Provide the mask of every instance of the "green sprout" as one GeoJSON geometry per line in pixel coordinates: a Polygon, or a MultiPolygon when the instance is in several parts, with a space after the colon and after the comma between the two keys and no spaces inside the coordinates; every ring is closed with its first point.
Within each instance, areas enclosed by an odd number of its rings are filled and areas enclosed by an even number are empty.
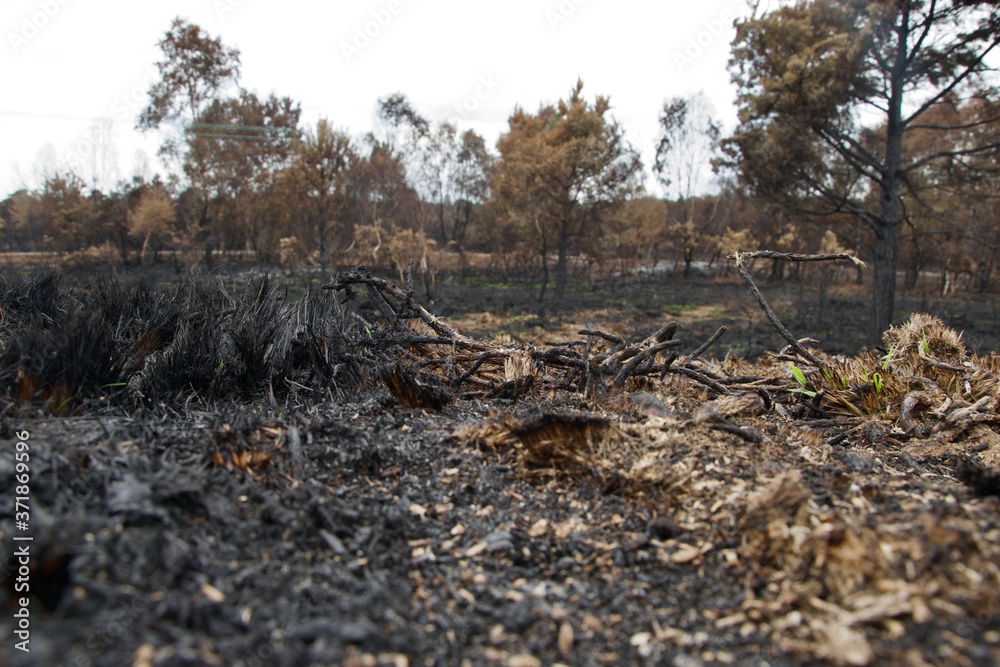
{"type": "Polygon", "coordinates": [[[889,364],[892,358],[895,351],[895,346],[891,346],[888,352],[882,359],[882,371],[888,371],[889,364]]]}
{"type": "Polygon", "coordinates": [[[791,390],[794,393],[801,393],[810,398],[814,398],[818,393],[807,388],[807,380],[803,372],[792,363],[791,368],[792,375],[800,386],[800,388],[791,390]]]}
{"type": "Polygon", "coordinates": [[[883,383],[882,376],[877,372],[871,374],[871,381],[876,391],[876,393],[881,394],[883,389],[883,383]]]}

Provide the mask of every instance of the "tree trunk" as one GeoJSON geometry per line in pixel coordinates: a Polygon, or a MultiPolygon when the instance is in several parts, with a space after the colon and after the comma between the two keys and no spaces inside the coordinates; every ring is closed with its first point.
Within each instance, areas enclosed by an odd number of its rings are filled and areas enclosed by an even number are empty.
{"type": "Polygon", "coordinates": [[[558,242],[558,257],[556,271],[555,300],[560,303],[564,297],[567,279],[568,250],[569,230],[567,221],[563,220],[560,225],[560,230],[558,242]]]}
{"type": "MultiPolygon", "coordinates": [[[[322,206],[320,206],[317,215],[315,227],[320,264],[324,272],[326,268],[326,257],[327,251],[325,239],[326,234],[325,221],[322,206]]],[[[302,253],[307,254],[307,251],[302,253]]]]}
{"type": "Polygon", "coordinates": [[[903,136],[902,105],[907,62],[907,40],[908,12],[904,8],[896,29],[899,47],[892,68],[890,80],[891,91],[887,113],[886,142],[885,155],[881,171],[881,189],[879,203],[879,217],[874,221],[875,241],[873,251],[873,289],[872,312],[868,333],[868,343],[873,346],[882,343],[882,334],[891,324],[894,306],[898,249],[898,228],[901,217],[899,194],[902,175],[900,168],[903,136]]]}
{"type": "Polygon", "coordinates": [[[140,252],[140,265],[145,266],[146,264],[146,259],[147,251],[151,236],[152,232],[151,231],[146,233],[140,252]]]}
{"type": "Polygon", "coordinates": [[[441,244],[443,248],[448,242],[445,219],[443,195],[441,200],[438,204],[438,212],[441,244]]]}
{"type": "MultiPolygon", "coordinates": [[[[874,247],[873,270],[874,279],[872,317],[869,330],[869,344],[876,345],[881,343],[883,332],[889,328],[893,314],[896,277],[897,251],[897,226],[885,220],[877,231],[874,247]]],[[[898,209],[898,200],[895,207],[898,209]]]]}
{"type": "Polygon", "coordinates": [[[541,258],[542,262],[542,281],[539,299],[539,303],[544,302],[545,294],[549,277],[547,246],[547,238],[543,233],[542,238],[541,258]]]}

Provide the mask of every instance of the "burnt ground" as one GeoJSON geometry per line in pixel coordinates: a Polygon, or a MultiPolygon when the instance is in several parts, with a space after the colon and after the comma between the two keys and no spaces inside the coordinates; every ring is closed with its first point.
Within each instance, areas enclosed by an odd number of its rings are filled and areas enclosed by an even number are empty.
{"type": "Polygon", "coordinates": [[[483,419],[488,405],[465,405],[431,417],[409,410],[384,410],[376,402],[324,410],[301,422],[242,416],[236,427],[216,418],[201,420],[86,420],[22,423],[33,443],[35,534],[46,536],[47,557],[75,551],[68,591],[53,614],[36,602],[32,653],[27,661],[4,647],[14,664],[129,664],[148,651],[148,664],[337,664],[369,654],[383,664],[509,663],[525,656],[577,664],[617,664],[672,659],[697,664],[709,657],[792,664],[771,654],[759,631],[716,630],[714,619],[729,610],[740,583],[719,577],[720,557],[676,566],[657,557],[681,528],[653,527],[653,537],[668,538],[661,547],[648,546],[648,512],[592,479],[573,483],[531,482],[516,475],[510,460],[448,441],[449,428],[483,419]],[[265,473],[253,475],[212,466],[205,456],[221,436],[279,442],[297,429],[298,447],[283,446],[265,473]],[[636,641],[656,625],[677,632],[676,639],[636,641]]]}
{"type": "MultiPolygon", "coordinates": [[[[772,358],[752,364],[734,359],[705,365],[738,377],[781,378],[766,385],[773,403],[750,391],[722,397],[687,377],[640,378],[599,398],[554,387],[543,369],[535,386],[512,394],[460,391],[440,409],[407,407],[377,378],[360,373],[355,387],[338,386],[318,399],[306,392],[231,398],[212,383],[181,401],[167,380],[156,385],[151,361],[141,368],[144,395],[105,385],[76,394],[24,390],[23,373],[5,403],[0,464],[0,524],[6,563],[14,550],[15,434],[27,430],[30,455],[31,615],[31,654],[14,649],[14,569],[6,577],[0,662],[25,665],[574,664],[1000,664],[1000,438],[995,377],[974,377],[976,395],[947,404],[925,392],[901,415],[901,401],[861,417],[811,414],[790,389],[786,362],[772,358]],[[718,428],[723,422],[741,427],[743,435],[718,428]],[[156,386],[158,401],[142,400],[156,386]]],[[[650,333],[671,313],[643,309],[618,331],[650,333]]],[[[686,354],[708,336],[690,337],[678,316],[686,354]]],[[[992,361],[963,355],[963,363],[996,373],[992,361]]],[[[544,312],[531,329],[569,316],[544,312]]],[[[311,381],[285,369],[290,386],[311,381]]],[[[601,319],[591,311],[574,326],[601,319]]]]}

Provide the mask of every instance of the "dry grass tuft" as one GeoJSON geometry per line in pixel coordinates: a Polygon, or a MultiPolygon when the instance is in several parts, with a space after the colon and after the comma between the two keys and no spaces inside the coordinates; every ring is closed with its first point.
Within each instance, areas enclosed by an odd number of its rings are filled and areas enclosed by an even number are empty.
{"type": "Polygon", "coordinates": [[[946,362],[962,361],[967,351],[961,340],[961,335],[946,326],[939,318],[921,313],[914,313],[907,322],[897,327],[890,328],[883,336],[883,341],[894,357],[898,355],[904,359],[911,359],[915,356],[925,358],[928,354],[946,362]]]}
{"type": "Polygon", "coordinates": [[[615,440],[615,430],[610,419],[591,415],[550,413],[527,419],[517,424],[510,432],[519,439],[522,448],[521,459],[526,466],[531,467],[563,470],[569,467],[587,466],[603,459],[615,440]]]}
{"type": "Polygon", "coordinates": [[[403,405],[410,408],[427,409],[439,411],[453,400],[453,395],[445,387],[438,385],[434,379],[429,376],[419,374],[405,364],[397,363],[385,370],[383,378],[392,395],[403,405]]]}

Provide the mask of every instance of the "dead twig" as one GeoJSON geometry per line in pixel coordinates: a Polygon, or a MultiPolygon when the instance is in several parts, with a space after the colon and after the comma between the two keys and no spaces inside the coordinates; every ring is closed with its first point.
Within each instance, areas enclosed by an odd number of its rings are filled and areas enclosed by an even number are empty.
{"type": "Polygon", "coordinates": [[[484,363],[493,355],[493,351],[487,349],[470,368],[469,370],[459,377],[453,382],[453,387],[458,388],[464,382],[477,372],[484,363]]]}
{"type": "Polygon", "coordinates": [[[663,369],[663,373],[671,373],[683,375],[698,382],[707,386],[717,393],[723,395],[731,395],[731,391],[716,381],[692,369],[681,366],[671,366],[663,369]]]}
{"type": "MultiPolygon", "coordinates": [[[[728,257],[734,259],[741,275],[750,288],[752,294],[771,323],[796,352],[802,358],[819,368],[826,367],[822,362],[800,345],[798,341],[784,326],[768,305],[762,294],[753,279],[745,264],[746,258],[769,256],[760,253],[770,253],[773,251],[757,251],[750,253],[737,252],[728,257]]],[[[829,256],[840,259],[842,254],[845,258],[853,256],[846,253],[839,253],[829,256]]],[[[787,257],[794,257],[790,253],[787,257]]]]}
{"type": "Polygon", "coordinates": [[[615,384],[622,385],[625,381],[641,363],[647,359],[652,359],[655,355],[663,350],[681,345],[683,341],[675,340],[667,340],[656,344],[643,350],[637,354],[627,363],[622,368],[613,380],[615,384]]]}
{"type": "Polygon", "coordinates": [[[602,338],[614,344],[612,351],[616,351],[617,349],[627,347],[627,342],[622,338],[614,334],[590,328],[588,329],[582,329],[577,332],[581,335],[594,336],[602,338]]]}
{"type": "Polygon", "coordinates": [[[745,429],[725,419],[720,418],[715,422],[708,425],[710,429],[726,432],[736,435],[749,442],[756,443],[762,443],[764,438],[760,430],[755,428],[745,429]]]}
{"type": "Polygon", "coordinates": [[[685,364],[696,359],[713,345],[726,331],[728,327],[720,326],[718,330],[706,341],[694,351],[693,351],[678,363],[685,364]]]}

